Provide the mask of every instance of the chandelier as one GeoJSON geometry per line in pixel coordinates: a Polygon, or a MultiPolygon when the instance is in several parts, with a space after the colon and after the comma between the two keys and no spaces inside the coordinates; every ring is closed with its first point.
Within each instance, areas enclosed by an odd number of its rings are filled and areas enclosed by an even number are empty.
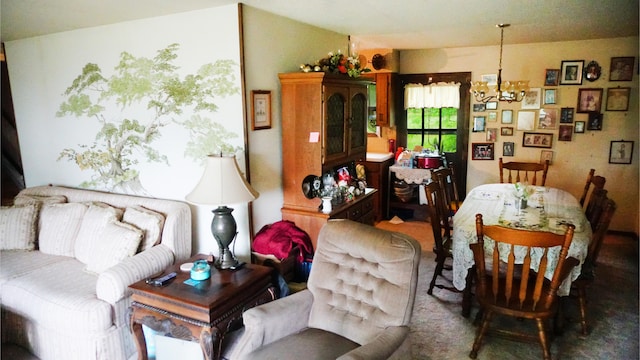
{"type": "Polygon", "coordinates": [[[488,95],[490,88],[486,81],[472,81],[470,91],[474,96],[476,101],[479,102],[486,103],[492,100],[511,102],[520,102],[524,99],[525,95],[529,88],[529,81],[522,80],[502,82],[501,71],[502,73],[502,56],[503,48],[504,28],[510,26],[510,24],[499,24],[495,26],[501,28],[500,52],[498,76],[497,77],[497,86],[491,86],[491,90],[495,91],[495,95],[488,95]]]}

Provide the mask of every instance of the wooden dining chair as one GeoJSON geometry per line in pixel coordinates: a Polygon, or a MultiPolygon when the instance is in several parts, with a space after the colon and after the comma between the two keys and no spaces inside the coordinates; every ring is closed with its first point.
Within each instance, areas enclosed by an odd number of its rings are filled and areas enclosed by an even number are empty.
{"type": "Polygon", "coordinates": [[[562,235],[549,232],[520,230],[498,226],[483,226],[482,214],[476,214],[476,223],[477,243],[469,245],[473,252],[476,270],[476,297],[482,312],[482,322],[477,331],[470,358],[475,359],[495,313],[522,319],[535,319],[538,331],[538,337],[505,329],[496,329],[495,332],[510,338],[521,341],[538,341],[543,349],[544,360],[551,359],[547,330],[547,321],[557,313],[557,290],[572,268],[580,262],[573,257],[567,258],[567,253],[573,238],[574,226],[570,224],[562,235]],[[532,259],[532,251],[543,251],[537,272],[529,271],[532,259]],[[524,247],[524,256],[522,265],[515,264],[515,247],[524,247]],[[551,264],[556,264],[551,281],[545,278],[545,271],[551,264]],[[492,246],[485,248],[485,236],[495,241],[492,246]],[[560,252],[548,251],[551,247],[561,246],[560,252]],[[485,262],[485,257],[491,260],[490,270],[485,262]],[[505,264],[503,259],[507,259],[505,264]]]}
{"type": "Polygon", "coordinates": [[[448,208],[445,203],[445,197],[440,186],[437,181],[433,181],[424,186],[428,205],[428,212],[434,238],[434,244],[433,251],[436,256],[436,266],[427,293],[432,296],[434,286],[435,287],[456,292],[459,291],[454,287],[437,283],[438,276],[443,277],[443,270],[450,270],[452,267],[445,264],[448,259],[452,259],[451,243],[452,241],[452,233],[449,212],[448,208]]]}
{"type": "Polygon", "coordinates": [[[605,198],[601,206],[602,208],[598,221],[593,233],[586,258],[582,266],[580,275],[572,284],[572,289],[577,295],[581,320],[582,332],[583,335],[589,335],[590,329],[587,319],[587,288],[592,284],[595,279],[595,270],[597,259],[612,218],[616,209],[616,203],[605,196],[605,198]]]}
{"type": "Polygon", "coordinates": [[[584,189],[582,195],[580,199],[580,205],[584,207],[584,205],[588,203],[587,199],[589,198],[590,192],[596,189],[603,189],[606,182],[606,178],[602,176],[595,175],[595,169],[590,169],[584,189]]]}
{"type": "Polygon", "coordinates": [[[544,186],[545,184],[549,165],[549,161],[546,159],[544,163],[526,162],[503,162],[503,158],[499,158],[500,183],[505,183],[526,182],[532,185],[537,185],[544,186]],[[538,173],[541,173],[541,180],[538,185],[537,178],[538,173]],[[506,169],[507,175],[507,181],[505,181],[504,173],[506,169]]]}
{"type": "Polygon", "coordinates": [[[606,201],[609,198],[607,197],[608,191],[605,189],[594,189],[590,196],[589,201],[585,209],[585,215],[593,231],[594,231],[598,223],[606,201]]]}
{"type": "Polygon", "coordinates": [[[444,196],[444,201],[448,208],[452,217],[454,215],[462,204],[458,191],[455,174],[455,169],[452,167],[438,169],[432,172],[432,177],[439,185],[444,196]]]}

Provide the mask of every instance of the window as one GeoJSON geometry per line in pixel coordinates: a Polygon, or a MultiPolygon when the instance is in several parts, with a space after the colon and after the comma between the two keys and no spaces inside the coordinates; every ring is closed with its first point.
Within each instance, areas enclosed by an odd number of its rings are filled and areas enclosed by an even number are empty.
{"type": "Polygon", "coordinates": [[[457,137],[458,109],[452,108],[410,108],[406,110],[407,122],[407,148],[412,149],[416,146],[421,146],[425,149],[437,150],[441,152],[454,153],[457,151],[457,137]]]}

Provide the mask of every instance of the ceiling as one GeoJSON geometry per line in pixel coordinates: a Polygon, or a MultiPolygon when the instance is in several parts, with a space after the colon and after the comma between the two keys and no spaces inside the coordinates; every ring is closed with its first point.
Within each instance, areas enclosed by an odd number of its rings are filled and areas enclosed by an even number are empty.
{"type": "MultiPolygon", "coordinates": [[[[512,26],[505,30],[504,44],[547,42],[638,36],[639,0],[409,0],[396,1],[382,0],[363,0],[350,2],[342,0],[243,0],[246,5],[322,28],[351,35],[361,49],[372,48],[417,49],[499,45],[500,33],[495,24],[509,22],[512,26]]],[[[0,11],[0,41],[8,41],[71,30],[232,4],[239,0],[1,0],[0,11]]]]}

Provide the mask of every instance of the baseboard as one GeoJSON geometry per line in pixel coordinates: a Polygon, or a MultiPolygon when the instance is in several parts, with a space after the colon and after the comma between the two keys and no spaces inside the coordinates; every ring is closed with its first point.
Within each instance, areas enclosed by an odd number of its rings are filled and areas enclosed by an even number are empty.
{"type": "Polygon", "coordinates": [[[636,241],[639,241],[639,237],[638,234],[632,232],[622,231],[613,230],[609,230],[608,233],[614,235],[623,236],[628,237],[636,241]]]}

